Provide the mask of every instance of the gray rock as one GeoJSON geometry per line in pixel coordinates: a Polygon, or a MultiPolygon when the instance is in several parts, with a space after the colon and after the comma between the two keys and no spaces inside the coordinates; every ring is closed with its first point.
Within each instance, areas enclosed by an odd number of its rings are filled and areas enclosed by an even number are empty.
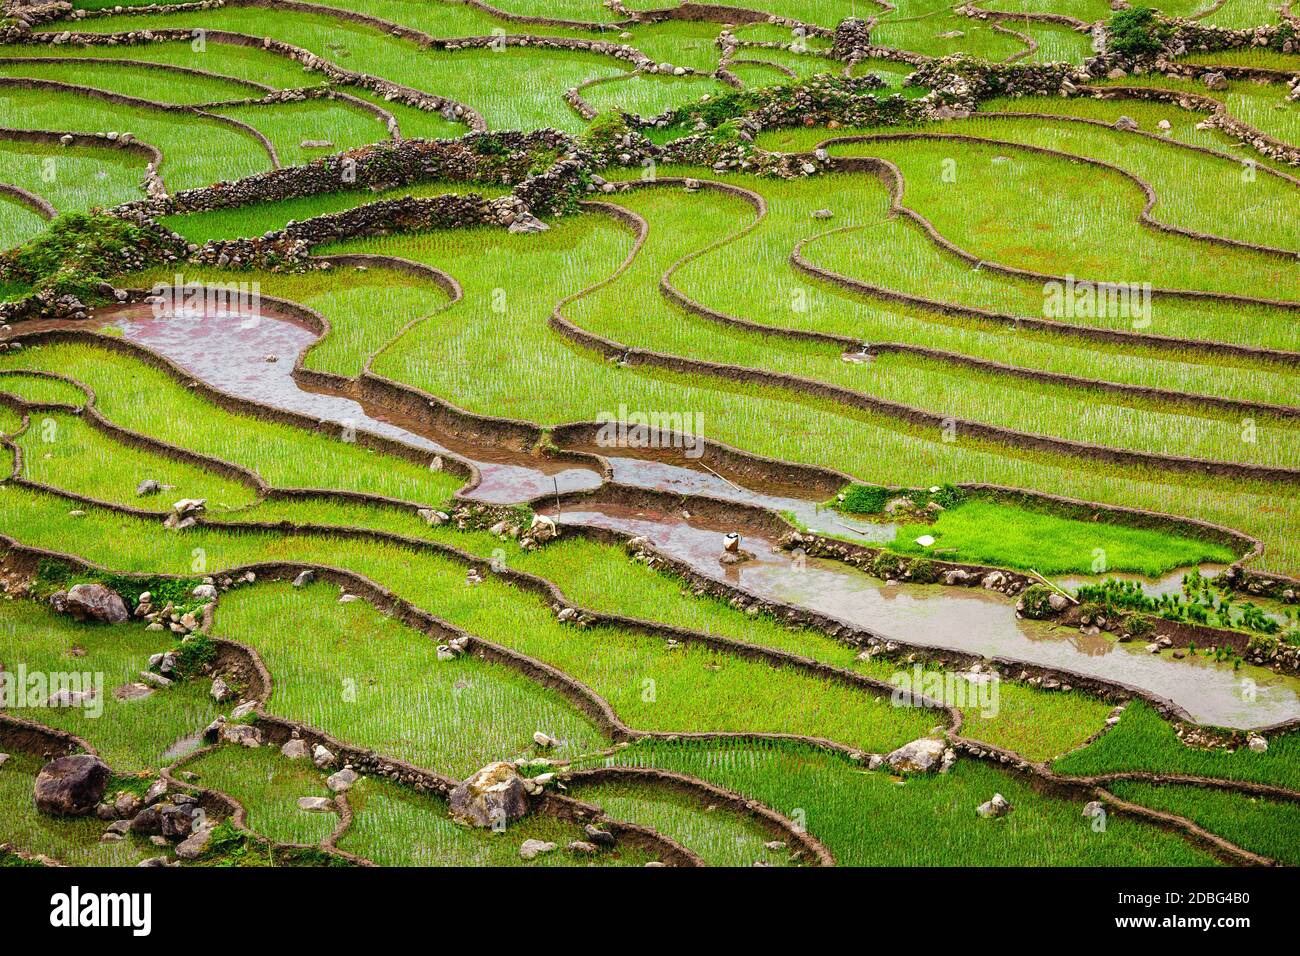
{"type": "Polygon", "coordinates": [[[312,750],[312,758],[313,762],[317,767],[322,769],[333,766],[338,758],[327,748],[318,743],[312,750]]]}
{"type": "Polygon", "coordinates": [[[248,724],[226,723],[221,727],[220,736],[224,741],[241,745],[250,748],[260,747],[262,743],[262,736],[260,731],[257,727],[248,724]]]}
{"type": "Polygon", "coordinates": [[[192,860],[202,855],[207,849],[211,841],[213,828],[210,824],[206,824],[195,830],[176,847],[176,854],[180,859],[192,860]]]}
{"type": "Polygon", "coordinates": [[[205,583],[197,586],[192,590],[191,595],[194,600],[209,601],[216,600],[218,593],[214,585],[205,583]]]}
{"type": "Polygon", "coordinates": [[[943,740],[934,738],[921,738],[904,745],[885,756],[885,761],[891,769],[899,773],[924,773],[937,769],[944,756],[946,745],[943,740]]]}
{"type": "Polygon", "coordinates": [[[1214,91],[1222,91],[1228,89],[1229,83],[1224,73],[1216,71],[1209,71],[1201,75],[1200,80],[1203,85],[1208,89],[1214,91]]]}
{"type": "Polygon", "coordinates": [[[315,571],[308,569],[299,573],[295,578],[293,582],[293,587],[297,588],[301,588],[311,583],[315,580],[315,571]]]}
{"type": "Polygon", "coordinates": [[[159,482],[153,479],[144,479],[137,485],[136,492],[136,496],[144,496],[158,494],[161,490],[161,486],[159,482]]]}
{"type": "Polygon", "coordinates": [[[349,767],[345,767],[344,769],[336,772],[327,778],[327,785],[331,791],[336,793],[345,792],[353,786],[359,778],[356,772],[349,767]]]}
{"type": "Polygon", "coordinates": [[[503,826],[525,815],[530,808],[524,782],[513,765],[506,762],[495,762],[484,767],[454,788],[449,799],[452,816],[475,827],[503,826]]]}
{"type": "Polygon", "coordinates": [[[86,754],[59,757],[44,766],[37,776],[34,787],[34,801],[38,810],[49,815],[78,816],[89,814],[95,808],[102,798],[111,774],[109,767],[97,757],[86,754]]]}
{"type": "Polygon", "coordinates": [[[305,758],[309,755],[309,751],[306,742],[299,738],[295,737],[287,741],[281,748],[282,755],[291,759],[300,759],[305,758]]]}
{"type": "Polygon", "coordinates": [[[317,796],[315,797],[300,797],[297,801],[297,805],[302,811],[317,812],[332,812],[335,808],[333,803],[329,798],[317,796]]]}
{"type": "Polygon", "coordinates": [[[1113,128],[1120,131],[1137,131],[1139,127],[1138,121],[1126,115],[1122,115],[1113,123],[1113,128]]]}
{"type": "Polygon", "coordinates": [[[984,818],[994,818],[1006,816],[1013,809],[1011,804],[999,793],[995,793],[992,799],[981,804],[977,809],[977,813],[984,818]]]}
{"type": "Polygon", "coordinates": [[[222,677],[218,677],[213,680],[210,690],[210,694],[217,703],[223,703],[234,696],[234,692],[222,677]]]}
{"type": "Polygon", "coordinates": [[[62,610],[77,620],[116,624],[126,621],[129,615],[121,597],[102,583],[77,584],[69,589],[62,600],[62,610]]]}
{"type": "Polygon", "coordinates": [[[542,841],[534,839],[526,839],[520,847],[520,857],[525,860],[531,860],[542,854],[552,852],[557,848],[557,844],[549,841],[542,841]]]}

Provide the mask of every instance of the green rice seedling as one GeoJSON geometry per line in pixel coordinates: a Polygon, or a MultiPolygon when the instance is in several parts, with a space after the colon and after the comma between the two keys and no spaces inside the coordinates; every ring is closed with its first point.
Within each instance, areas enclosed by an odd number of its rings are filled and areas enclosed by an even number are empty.
{"type": "Polygon", "coordinates": [[[0,197],[0,240],[6,248],[23,243],[38,236],[46,228],[46,220],[28,205],[8,196],[0,197]]]}
{"type": "Polygon", "coordinates": [[[587,718],[556,693],[543,688],[509,668],[468,657],[451,662],[438,661],[434,640],[381,615],[363,602],[338,604],[338,590],[322,584],[300,589],[276,584],[231,592],[221,600],[215,633],[249,644],[259,652],[276,681],[268,711],[316,727],[340,738],[462,779],[493,760],[537,757],[532,734],[540,730],[560,742],[548,755],[564,760],[609,745],[587,718]]]}
{"type": "MultiPolygon", "coordinates": [[[[109,206],[139,198],[142,194],[139,185],[144,175],[145,157],[122,150],[75,146],[66,147],[32,143],[0,142],[0,155],[5,163],[6,180],[44,198],[59,212],[87,211],[95,206],[109,206]]],[[[7,248],[20,243],[25,238],[7,230],[0,234],[0,242],[7,248]]]]}
{"type": "Polygon", "coordinates": [[[1061,774],[1089,775],[1132,770],[1172,773],[1265,783],[1296,789],[1300,788],[1300,774],[1294,756],[1300,741],[1300,734],[1294,732],[1273,736],[1266,752],[1256,753],[1243,746],[1231,751],[1219,748],[1206,749],[1181,743],[1173,725],[1166,722],[1147,704],[1139,701],[1130,704],[1117,725],[1091,745],[1067,755],[1052,765],[1061,774]]]}
{"type": "Polygon", "coordinates": [[[165,511],[172,501],[187,497],[207,499],[213,509],[242,508],[254,500],[256,490],[202,467],[118,442],[72,415],[46,412],[33,414],[30,426],[18,442],[24,456],[23,478],[112,503],[165,511]],[[166,499],[140,499],[135,489],[147,478],[169,487],[166,499]]]}
{"type": "Polygon", "coordinates": [[[301,102],[266,104],[214,108],[212,112],[239,120],[259,130],[271,140],[283,165],[301,165],[326,155],[389,139],[386,123],[379,117],[359,107],[341,100],[308,100],[301,102]],[[328,143],[328,146],[310,146],[312,142],[328,143]]]}
{"type": "Polygon", "coordinates": [[[571,788],[571,794],[580,800],[597,804],[613,819],[632,821],[649,826],[699,854],[710,866],[794,865],[787,847],[768,849],[765,844],[779,840],[752,819],[729,809],[710,806],[699,798],[662,787],[612,782],[571,788]]]}
{"type": "MultiPolygon", "coordinates": [[[[124,59],[160,63],[194,69],[200,69],[234,80],[250,81],[284,89],[295,89],[318,85],[323,82],[322,74],[309,70],[290,58],[261,48],[214,42],[205,43],[201,50],[196,48],[192,37],[173,41],[157,41],[145,44],[77,46],[66,44],[14,44],[5,47],[5,55],[24,58],[53,57],[61,58],[124,59]]],[[[117,28],[127,29],[130,21],[116,20],[117,28]]]]}
{"type": "Polygon", "coordinates": [[[1293,866],[1300,860],[1300,850],[1294,836],[1300,829],[1300,803],[1274,801],[1233,792],[1189,786],[1162,786],[1136,781],[1118,781],[1107,786],[1116,796],[1151,808],[1185,817],[1202,827],[1248,850],[1293,866]]]}
{"type": "Polygon", "coordinates": [[[655,858],[648,852],[624,845],[590,856],[565,849],[569,843],[585,838],[581,827],[555,818],[534,814],[514,822],[502,831],[470,828],[453,822],[443,801],[428,795],[414,793],[383,778],[369,778],[359,793],[349,796],[355,815],[352,825],[339,841],[339,847],[385,866],[517,866],[540,867],[563,866],[641,866],[655,858]],[[528,861],[520,859],[519,849],[526,838],[554,842],[558,848],[528,861]]]}
{"type": "Polygon", "coordinates": [[[19,373],[0,376],[0,391],[31,402],[42,403],[56,403],[78,407],[85,404],[86,396],[84,392],[73,384],[60,380],[32,374],[19,373]]]}
{"type": "MultiPolygon", "coordinates": [[[[260,97],[265,92],[248,84],[222,78],[176,73],[123,63],[61,62],[47,62],[47,58],[37,57],[21,62],[0,63],[0,76],[25,77],[49,80],[126,94],[159,103],[192,104],[260,97]]],[[[7,48],[3,55],[10,55],[7,48]]]]}
{"type": "Polygon", "coordinates": [[[706,744],[683,742],[640,744],[613,757],[614,763],[658,767],[688,774],[753,798],[797,821],[831,850],[840,866],[925,865],[962,866],[1212,865],[1215,860],[1171,833],[1120,816],[1110,820],[1104,832],[1094,832],[1080,812],[1084,802],[1040,795],[1025,780],[978,761],[962,760],[946,775],[914,775],[903,780],[880,772],[868,772],[836,756],[793,745],[706,744]],[[1007,817],[993,820],[980,819],[975,808],[1000,791],[1015,808],[1007,817]]]}
{"type": "Polygon", "coordinates": [[[236,799],[247,811],[246,825],[253,831],[273,841],[284,843],[318,844],[330,834],[340,821],[336,814],[304,811],[297,807],[298,797],[332,796],[325,783],[326,776],[308,760],[292,760],[281,755],[276,748],[248,748],[233,746],[224,746],[185,763],[185,770],[198,775],[195,782],[201,787],[220,791],[236,799]]]}
{"type": "Polygon", "coordinates": [[[208,681],[185,681],[138,699],[120,699],[115,692],[119,687],[140,682],[140,671],[147,669],[149,656],[170,649],[171,635],[147,632],[139,621],[115,625],[81,624],[30,601],[0,602],[0,658],[7,672],[45,676],[46,693],[25,694],[22,702],[30,706],[12,708],[15,715],[70,732],[86,740],[116,772],[125,773],[154,769],[172,762],[169,750],[205,728],[217,714],[217,707],[209,695],[208,681]],[[82,706],[45,706],[54,675],[81,675],[82,689],[95,689],[94,697],[82,706]]]}

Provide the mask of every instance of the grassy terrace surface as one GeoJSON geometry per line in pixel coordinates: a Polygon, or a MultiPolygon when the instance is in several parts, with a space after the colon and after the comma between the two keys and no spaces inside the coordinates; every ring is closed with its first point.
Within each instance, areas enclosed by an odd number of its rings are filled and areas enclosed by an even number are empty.
{"type": "Polygon", "coordinates": [[[384,865],[395,866],[641,866],[656,858],[649,853],[626,846],[590,857],[564,849],[570,842],[583,839],[582,827],[549,817],[534,815],[512,825],[504,832],[469,829],[452,821],[441,801],[403,789],[381,778],[370,778],[348,795],[355,814],[353,824],[339,841],[339,847],[384,865]],[[560,848],[530,861],[521,861],[518,850],[526,838],[554,842],[560,848]]]}
{"type": "Polygon", "coordinates": [[[252,238],[283,227],[289,223],[353,208],[360,205],[404,196],[431,197],[447,194],[475,193],[492,199],[509,191],[499,186],[432,181],[376,193],[368,190],[346,190],[293,199],[162,217],[163,224],[185,236],[189,240],[200,244],[211,240],[243,237],[252,238]]]}
{"type": "Polygon", "coordinates": [[[56,368],[97,390],[100,410],[116,424],[251,468],[276,487],[329,487],[389,495],[415,501],[442,501],[462,483],[457,478],[416,464],[389,458],[323,434],[313,434],[292,426],[270,423],[247,415],[227,413],[175,384],[168,376],[127,357],[114,355],[92,344],[42,347],[24,351],[18,361],[5,362],[6,367],[56,368]],[[169,395],[167,404],[156,401],[161,394],[169,395]],[[190,423],[202,421],[205,427],[197,430],[190,423]]]}
{"type": "Polygon", "coordinates": [[[338,589],[320,583],[297,591],[285,583],[234,592],[220,604],[215,633],[246,643],[258,651],[275,681],[269,712],[306,723],[334,735],[461,779],[494,759],[535,757],[532,734],[539,729],[560,742],[554,754],[563,759],[606,747],[608,742],[589,721],[554,691],[545,690],[511,669],[468,657],[452,662],[437,662],[434,641],[379,614],[364,602],[337,604],[338,589]]]}
{"type": "Polygon", "coordinates": [[[273,748],[252,749],[232,746],[223,746],[186,763],[184,769],[197,775],[196,784],[204,788],[222,791],[240,802],[247,810],[247,827],[275,842],[317,844],[327,837],[338,824],[338,817],[335,813],[305,812],[296,807],[297,799],[304,796],[332,796],[326,784],[326,776],[308,760],[289,760],[273,748]]]}
{"type": "Polygon", "coordinates": [[[88,675],[93,685],[94,675],[103,674],[103,686],[89,707],[45,707],[45,698],[24,701],[32,706],[13,709],[15,715],[67,731],[86,740],[119,773],[159,768],[176,758],[167,754],[172,745],[206,727],[219,712],[204,683],[184,683],[141,699],[119,699],[113,692],[122,685],[139,682],[139,672],[146,669],[150,655],[170,648],[170,635],[147,632],[138,622],[112,626],[81,625],[31,602],[7,602],[0,604],[0,660],[10,672],[23,664],[28,674],[74,673],[88,675]]]}
{"type": "MultiPolygon", "coordinates": [[[[297,272],[174,265],[105,278],[116,286],[238,281],[319,312],[331,329],[300,358],[305,369],[355,377],[366,368],[474,413],[554,426],[629,410],[698,413],[706,438],[756,455],[831,468],[873,485],[919,487],[982,482],[1209,521],[1259,538],[1262,570],[1300,573],[1291,484],[1101,461],[855,408],[831,395],[603,358],[551,325],[558,302],[565,321],[633,349],[798,378],[939,416],[1125,451],[1300,470],[1296,418],[1240,405],[1296,404],[1300,372],[1289,360],[1216,354],[1202,343],[1300,352],[1298,308],[1156,294],[1143,316],[1051,312],[1043,279],[997,273],[986,262],[1059,276],[1300,303],[1296,169],[1201,123],[1207,114],[1169,103],[1084,96],[993,98],[968,119],[868,129],[803,125],[758,134],[759,148],[796,154],[850,134],[929,134],[831,146],[836,158],[877,158],[899,170],[903,203],[981,264],[976,267],[891,209],[888,183],[867,171],[782,179],[661,163],[656,175],[723,181],[761,196],[767,213],[724,191],[673,186],[600,192],[535,235],[490,228],[382,234],[319,246],[314,253],[394,255],[444,271],[464,289],[456,302],[432,279],[376,263],[297,272]],[[757,327],[712,322],[669,303],[664,278],[686,297],[757,327]],[[880,292],[813,279],[791,261],[797,245],[808,261],[880,292]],[[1094,343],[1067,325],[1184,340],[1094,343]],[[1154,221],[1226,241],[1195,239],[1142,225],[1145,196],[1135,178],[1151,184],[1154,221]],[[1054,329],[954,313],[973,308],[1062,323],[1054,329]],[[852,345],[792,340],[785,331],[831,333],[852,345]],[[643,243],[609,207],[646,225],[643,243]],[[1110,128],[1124,114],[1150,136],[1110,128]]],[[[682,740],[691,733],[808,735],[874,754],[944,730],[947,713],[913,708],[795,666],[616,627],[562,623],[549,601],[494,574],[467,580],[465,563],[418,544],[448,546],[551,581],[577,606],[797,655],[889,684],[912,664],[863,655],[826,633],[739,609],[608,545],[568,532],[537,550],[488,532],[427,525],[410,507],[334,499],[328,492],[359,492],[444,508],[464,480],[430,468],[432,453],[401,457],[356,446],[342,426],[311,430],[219,408],[188,383],[96,340],[0,352],[0,432],[19,449],[22,478],[111,505],[163,511],[182,496],[207,499],[209,524],[170,532],[161,523],[0,479],[0,533],[122,572],[202,576],[265,560],[328,566],[368,578],[451,625],[559,670],[600,696],[632,731],[658,734],[617,749],[580,704],[511,667],[470,655],[439,662],[435,640],[324,584],[255,583],[221,595],[212,633],[253,647],[274,678],[265,711],[457,779],[492,761],[545,757],[683,772],[778,810],[827,846],[841,865],[1212,865],[1217,861],[1181,835],[1114,813],[1101,833],[1081,813],[1089,788],[1044,788],[998,764],[963,757],[944,774],[892,777],[834,751],[787,740],[682,740]],[[253,472],[247,482],[109,437],[87,412],[21,411],[23,401],[83,405],[87,394],[42,369],[85,382],[108,422],[253,472]],[[997,792],[1016,808],[999,820],[975,812],[997,792]],[[416,538],[407,544],[352,535],[356,527],[416,538]],[[167,486],[159,496],[135,495],[145,477],[167,486]],[[314,497],[274,498],[283,489],[318,489],[314,497]],[[553,750],[535,747],[535,730],[558,739],[553,750]]],[[[587,131],[588,121],[565,98],[645,117],[728,94],[727,67],[745,89],[845,70],[826,35],[806,36],[787,22],[725,24],[727,3],[832,29],[849,14],[872,18],[871,43],[937,57],[1081,64],[1092,53],[1090,33],[1035,19],[980,20],[928,0],[723,0],[715,19],[617,23],[624,13],[597,0],[490,0],[503,14],[453,0],[319,0],[316,10],[241,6],[121,16],[117,0],[75,0],[109,15],[42,23],[35,31],[209,30],[203,42],[17,43],[0,52],[0,127],[126,133],[163,151],[160,172],[170,193],[298,162],[392,138],[462,136],[475,113],[492,129],[587,131]],[[610,54],[514,44],[455,50],[343,17],[375,17],[441,39],[526,35],[627,43],[666,68],[641,74],[610,54]],[[464,103],[472,117],[419,109],[313,71],[259,42],[281,40],[337,66],[464,103]],[[187,107],[326,86],[380,110],[338,97],[213,107],[206,117],[187,107]],[[74,89],[22,89],[23,77],[138,97],[129,107],[74,89]],[[249,48],[213,39],[212,30],[252,36],[249,48]],[[571,26],[517,21],[512,16],[571,18],[571,26]],[[723,63],[723,31],[742,41],[723,63]]],[[[535,813],[497,834],[455,824],[444,801],[379,778],[362,778],[347,796],[354,820],[298,810],[298,797],[328,795],[324,772],[269,748],[220,747],[187,761],[218,706],[205,675],[131,701],[114,694],[178,639],[134,620],[117,627],[83,625],[30,601],[0,601],[0,669],[101,674],[97,716],[28,699],[14,714],[80,735],[119,773],[150,776],[175,763],[244,804],[249,828],[272,841],[339,846],[383,865],[645,865],[653,855],[624,846],[590,856],[564,849],[582,827],[535,813]],[[527,864],[518,854],[526,837],[561,847],[527,864]]],[[[1299,732],[1269,734],[1267,752],[1188,746],[1151,705],[1134,700],[1108,729],[1113,700],[1003,680],[993,701],[963,706],[960,736],[1014,751],[1067,777],[1153,771],[1300,788],[1299,732]]],[[[903,521],[889,549],[1060,575],[1087,572],[1099,548],[1111,570],[1155,575],[1239,555],[1210,541],[1010,506],[976,494],[925,524],[903,521]]],[[[569,795],[661,832],[717,866],[795,863],[756,820],[660,785],[570,784],[569,795]]],[[[143,197],[143,153],[0,140],[7,182],[45,198],[62,214],[143,197]]],[[[1296,805],[1225,790],[1118,780],[1104,783],[1118,798],[1183,817],[1248,849],[1295,865],[1296,805]]],[[[59,821],[37,815],[29,797],[41,760],[20,753],[0,768],[0,839],[74,864],[131,865],[160,851],[138,838],[101,845],[102,820],[59,821]]],[[[353,190],[164,219],[191,242],[258,237],[291,223],[393,197],[507,193],[504,184],[434,182],[353,190]]],[[[1225,92],[1155,74],[1101,83],[1209,95],[1269,136],[1300,145],[1300,111],[1283,82],[1232,81],[1225,92]]],[[[1232,28],[1277,22],[1276,0],[1165,0],[1161,12],[1232,28]]],[[[982,0],[994,12],[1108,20],[1107,0],[982,0]]],[[[1185,63],[1297,71],[1300,56],[1256,49],[1186,56],[1185,63]]],[[[0,197],[0,246],[36,237],[44,221],[28,206],[0,197]]],[[[909,99],[911,65],[878,56],[852,65],[909,99]]],[[[1028,639],[1068,640],[1052,621],[1017,621],[1028,639]]],[[[646,131],[659,144],[691,130],[689,121],[646,131]]],[[[659,10],[677,0],[622,0],[631,11],[659,10]]],[[[590,173],[636,181],[635,162],[590,173]]],[[[243,864],[275,862],[251,843],[243,864]]],[[[38,594],[60,577],[43,565],[38,594]]]]}
{"type": "Polygon", "coordinates": [[[1094,833],[1081,813],[1082,802],[1042,797],[1018,778],[1004,774],[990,766],[961,760],[947,775],[911,777],[901,782],[885,774],[864,772],[840,758],[801,748],[782,746],[758,747],[682,743],[637,746],[615,758],[621,764],[662,767],[697,776],[751,797],[805,823],[809,831],[830,849],[841,866],[930,865],[973,866],[1014,865],[1105,865],[1122,861],[1125,865],[1208,865],[1214,861],[1173,835],[1130,820],[1110,819],[1105,833],[1094,833]],[[1004,794],[1017,810],[1001,820],[982,820],[973,809],[996,791],[1004,794]],[[944,834],[942,854],[933,845],[936,832],[944,834]]]}
{"type": "Polygon", "coordinates": [[[159,852],[145,838],[129,836],[121,842],[99,843],[105,824],[93,816],[84,818],[54,818],[38,813],[30,797],[36,777],[45,761],[32,755],[14,754],[0,769],[0,801],[6,809],[0,817],[0,842],[8,842],[31,853],[45,854],[69,866],[133,866],[159,852]]]}
{"type": "Polygon", "coordinates": [[[1092,775],[1134,770],[1171,773],[1264,783],[1300,790],[1300,765],[1294,756],[1300,744],[1300,735],[1295,732],[1273,737],[1266,752],[1257,753],[1243,747],[1230,753],[1220,749],[1208,750],[1185,746],[1178,738],[1173,727],[1164,721],[1146,704],[1137,702],[1127,708],[1118,725],[1091,746],[1056,761],[1053,767],[1059,774],[1092,775]]]}
{"type": "MultiPolygon", "coordinates": [[[[82,211],[96,205],[110,206],[137,198],[142,194],[139,188],[146,162],[143,156],[108,148],[47,146],[42,144],[0,141],[0,153],[5,165],[4,181],[19,186],[44,198],[59,212],[82,211]]],[[[22,241],[25,237],[5,227],[0,234],[8,244],[22,241]]],[[[24,206],[20,210],[26,218],[36,215],[24,206]]]]}
{"type": "Polygon", "coordinates": [[[473,633],[557,666],[608,699],[625,722],[638,729],[669,732],[742,731],[804,734],[827,737],[867,751],[889,750],[921,734],[934,724],[933,714],[891,707],[888,701],[796,672],[687,645],[673,649],[660,639],[605,627],[593,633],[593,643],[574,641],[575,629],[562,623],[536,598],[492,577],[475,587],[466,583],[464,567],[450,560],[386,543],[351,542],[324,534],[237,534],[213,530],[172,537],[154,524],[90,509],[84,517],[68,516],[65,503],[47,495],[12,487],[0,497],[9,533],[26,543],[60,547],[121,570],[165,570],[188,574],[196,547],[203,552],[208,572],[263,560],[288,560],[342,567],[380,581],[411,602],[473,633]],[[754,686],[783,687],[784,691],[754,696],[754,686]],[[141,545],[134,555],[124,549],[123,534],[141,545]],[[22,510],[21,521],[9,508],[22,510]]]}
{"type": "Polygon", "coordinates": [[[1118,797],[1155,809],[1179,815],[1254,852],[1291,866],[1300,865],[1300,848],[1293,837],[1300,829],[1300,804],[1254,798],[1244,799],[1236,794],[1188,786],[1160,786],[1135,782],[1118,782],[1110,788],[1118,797]]]}
{"type": "Polygon", "coordinates": [[[610,783],[572,788],[572,794],[580,800],[597,804],[613,819],[637,821],[650,826],[696,852],[711,866],[751,866],[761,861],[769,865],[792,865],[788,848],[768,849],[764,844],[773,841],[773,836],[750,819],[731,811],[718,808],[705,809],[706,803],[692,796],[642,785],[610,783]]]}

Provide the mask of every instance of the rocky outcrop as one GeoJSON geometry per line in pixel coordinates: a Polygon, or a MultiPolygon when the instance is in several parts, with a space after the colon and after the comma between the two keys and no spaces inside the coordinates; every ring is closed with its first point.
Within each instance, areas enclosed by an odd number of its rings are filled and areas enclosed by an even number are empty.
{"type": "Polygon", "coordinates": [[[502,827],[528,813],[530,806],[524,782],[512,763],[496,762],[481,769],[452,790],[449,798],[451,814],[457,819],[476,827],[502,827]]]}
{"type": "Polygon", "coordinates": [[[34,787],[34,801],[38,810],[47,814],[63,816],[79,816],[88,814],[98,805],[105,791],[111,775],[109,767],[97,757],[89,754],[77,754],[58,758],[45,765],[38,775],[34,787]]]}
{"type": "Polygon", "coordinates": [[[122,599],[117,593],[101,583],[77,584],[65,592],[58,592],[50,598],[50,604],[57,611],[67,614],[80,621],[116,624],[126,621],[129,615],[122,599]]]}

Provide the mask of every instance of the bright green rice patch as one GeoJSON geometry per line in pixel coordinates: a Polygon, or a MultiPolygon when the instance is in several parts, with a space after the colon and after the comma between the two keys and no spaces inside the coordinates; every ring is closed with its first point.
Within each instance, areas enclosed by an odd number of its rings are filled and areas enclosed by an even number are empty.
{"type": "Polygon", "coordinates": [[[1136,700],[1125,711],[1118,725],[1090,746],[1066,756],[1054,764],[1054,769],[1061,774],[1091,775],[1134,770],[1182,774],[1266,783],[1300,790],[1300,731],[1272,737],[1267,752],[1257,753],[1242,747],[1231,753],[1221,750],[1205,750],[1185,746],[1177,737],[1173,726],[1165,721],[1146,703],[1136,700]]]}
{"type": "Polygon", "coordinates": [[[73,384],[59,380],[37,375],[22,373],[0,375],[0,391],[35,403],[56,403],[80,407],[85,404],[86,396],[84,392],[73,384]]]}
{"type": "Polygon", "coordinates": [[[1136,781],[1120,781],[1107,786],[1116,796],[1151,808],[1183,816],[1204,828],[1248,850],[1292,866],[1300,865],[1300,803],[1268,800],[1239,793],[1189,786],[1157,785],[1136,781]]]}
{"type": "Polygon", "coordinates": [[[1230,549],[1213,543],[1142,528],[1079,520],[975,499],[945,511],[929,526],[906,525],[888,547],[901,553],[939,557],[948,560],[1030,569],[1046,574],[1090,573],[1100,548],[1104,553],[1108,570],[1134,572],[1153,577],[1175,569],[1208,562],[1229,563],[1237,557],[1230,549]],[[913,540],[922,533],[933,536],[937,543],[926,549],[913,540]]]}

